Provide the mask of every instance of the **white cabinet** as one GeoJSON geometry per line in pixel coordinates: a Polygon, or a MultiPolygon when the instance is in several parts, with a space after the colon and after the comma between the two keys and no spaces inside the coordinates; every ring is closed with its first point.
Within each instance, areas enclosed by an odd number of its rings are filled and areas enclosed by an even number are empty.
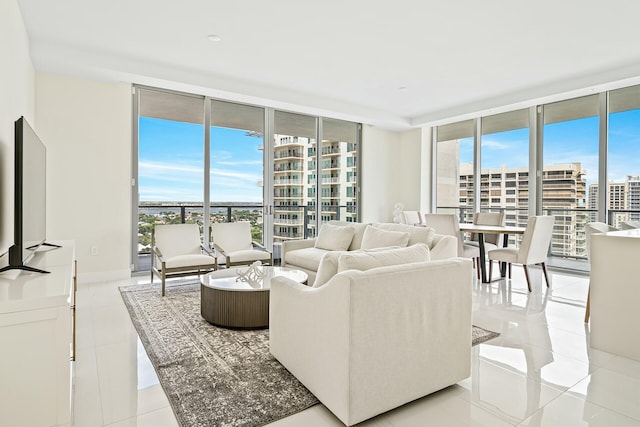
{"type": "Polygon", "coordinates": [[[640,229],[604,233],[592,235],[590,245],[591,273],[590,283],[591,325],[590,343],[592,347],[625,357],[640,361],[640,330],[637,326],[640,307],[640,229]]]}
{"type": "Polygon", "coordinates": [[[34,256],[27,264],[51,272],[47,274],[11,271],[0,274],[0,426],[48,426],[69,425],[71,418],[71,385],[72,379],[71,358],[74,354],[74,314],[76,281],[74,245],[73,241],[57,241],[63,247],[56,249],[45,248],[34,256]]]}

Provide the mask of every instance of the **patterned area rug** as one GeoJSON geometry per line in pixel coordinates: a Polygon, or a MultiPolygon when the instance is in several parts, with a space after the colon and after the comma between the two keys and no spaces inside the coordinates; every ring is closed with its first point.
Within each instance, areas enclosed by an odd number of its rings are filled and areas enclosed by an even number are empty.
{"type": "MultiPolygon", "coordinates": [[[[179,422],[183,427],[216,426],[261,426],[294,414],[318,403],[317,399],[269,353],[268,330],[241,331],[215,327],[204,320],[200,314],[200,285],[191,280],[170,285],[164,298],[160,296],[160,284],[120,287],[121,294],[142,342],[154,366],[179,422]]],[[[473,326],[473,346],[500,334],[473,326]]]]}

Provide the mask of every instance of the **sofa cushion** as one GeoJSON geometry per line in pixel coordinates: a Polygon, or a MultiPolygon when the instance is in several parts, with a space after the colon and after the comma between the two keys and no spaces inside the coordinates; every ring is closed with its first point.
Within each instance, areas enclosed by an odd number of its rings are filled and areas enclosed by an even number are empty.
{"type": "Polygon", "coordinates": [[[418,243],[423,243],[432,248],[434,244],[434,240],[435,230],[430,227],[416,226],[404,224],[386,223],[379,223],[374,226],[383,230],[407,232],[410,234],[408,246],[414,245],[418,243]]]}
{"type": "Polygon", "coordinates": [[[328,223],[334,225],[348,226],[352,226],[354,229],[354,235],[351,243],[348,249],[350,251],[356,250],[361,248],[361,244],[364,233],[368,223],[350,222],[333,220],[328,223]]]}
{"type": "Polygon", "coordinates": [[[399,246],[406,247],[410,236],[408,232],[383,230],[379,228],[370,225],[366,227],[361,244],[361,249],[369,249],[388,246],[399,246]]]}
{"type": "Polygon", "coordinates": [[[325,223],[321,227],[316,240],[315,245],[316,248],[324,249],[332,251],[342,251],[348,249],[354,235],[354,227],[346,225],[342,226],[325,223]]]}
{"type": "Polygon", "coordinates": [[[338,273],[338,263],[339,257],[343,254],[347,253],[347,251],[329,251],[322,256],[317,272],[315,280],[313,283],[313,287],[319,287],[323,285],[338,273]]]}
{"type": "Polygon", "coordinates": [[[419,262],[425,262],[430,260],[430,252],[428,247],[424,243],[402,248],[370,252],[362,251],[342,254],[339,258],[338,263],[338,273],[347,270],[358,270],[365,271],[373,268],[397,265],[419,262]]]}
{"type": "Polygon", "coordinates": [[[289,265],[298,266],[313,271],[317,271],[323,255],[328,252],[326,250],[313,247],[308,248],[299,249],[285,253],[285,264],[289,265]]]}

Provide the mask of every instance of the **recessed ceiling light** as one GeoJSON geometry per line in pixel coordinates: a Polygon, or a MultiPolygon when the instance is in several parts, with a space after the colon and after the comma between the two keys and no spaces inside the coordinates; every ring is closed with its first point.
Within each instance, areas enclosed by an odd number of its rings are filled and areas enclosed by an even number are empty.
{"type": "Polygon", "coordinates": [[[218,36],[220,35],[213,34],[211,34],[207,36],[208,40],[212,42],[218,42],[222,41],[222,37],[218,36]]]}
{"type": "Polygon", "coordinates": [[[399,88],[398,86],[398,91],[406,91],[408,88],[405,86],[400,86],[399,88]]]}

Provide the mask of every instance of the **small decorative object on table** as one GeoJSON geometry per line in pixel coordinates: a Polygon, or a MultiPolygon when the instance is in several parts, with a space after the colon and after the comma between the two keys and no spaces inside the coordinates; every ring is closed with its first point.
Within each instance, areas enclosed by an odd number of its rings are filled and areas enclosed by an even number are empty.
{"type": "Polygon", "coordinates": [[[250,265],[246,270],[238,269],[236,271],[238,275],[235,281],[240,281],[253,283],[259,281],[264,277],[265,273],[263,272],[261,267],[262,265],[261,261],[256,261],[250,265]]]}
{"type": "Polygon", "coordinates": [[[404,209],[404,207],[403,203],[399,202],[397,202],[394,206],[393,215],[393,219],[395,223],[401,223],[403,222],[402,217],[402,213],[404,209]]]}

